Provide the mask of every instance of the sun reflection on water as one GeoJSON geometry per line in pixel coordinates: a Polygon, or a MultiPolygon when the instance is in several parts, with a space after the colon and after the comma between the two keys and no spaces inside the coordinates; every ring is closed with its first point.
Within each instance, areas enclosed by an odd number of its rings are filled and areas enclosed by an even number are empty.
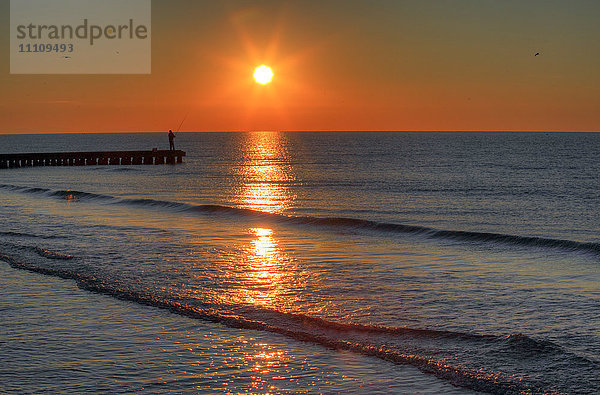
{"type": "MultiPolygon", "coordinates": [[[[232,190],[232,198],[237,207],[274,214],[282,214],[291,207],[294,197],[287,186],[295,180],[287,153],[285,136],[277,132],[252,132],[244,135],[239,146],[239,154],[240,162],[232,168],[233,177],[237,185],[232,190]]],[[[249,304],[266,308],[280,310],[293,303],[294,285],[298,283],[295,261],[280,247],[281,241],[277,229],[262,223],[255,223],[247,229],[248,238],[241,247],[241,262],[235,262],[233,272],[241,286],[232,297],[238,303],[249,304]],[[244,265],[235,267],[241,263],[244,265]]]]}
{"type": "Polygon", "coordinates": [[[74,195],[70,189],[69,188],[66,192],[65,199],[67,201],[67,205],[70,205],[70,203],[76,201],[77,199],[75,195],[74,195]]]}
{"type": "Polygon", "coordinates": [[[247,259],[248,264],[247,271],[248,290],[246,296],[246,301],[255,304],[271,306],[273,301],[281,290],[281,279],[283,275],[282,270],[286,270],[283,266],[286,259],[282,257],[277,245],[277,241],[273,236],[273,230],[266,228],[253,228],[249,230],[255,237],[247,251],[247,259]]]}
{"type": "Polygon", "coordinates": [[[237,176],[241,181],[241,187],[236,198],[238,204],[243,208],[272,213],[281,213],[288,209],[294,199],[286,184],[294,180],[292,172],[287,160],[287,155],[284,138],[279,132],[254,132],[247,135],[248,139],[244,141],[243,150],[244,161],[238,169],[237,176]]]}
{"type": "MultiPolygon", "coordinates": [[[[251,376],[252,380],[252,387],[256,390],[266,391],[277,390],[275,386],[268,384],[275,378],[279,380],[284,378],[285,371],[290,371],[287,369],[289,358],[285,352],[272,345],[265,343],[259,343],[254,341],[256,340],[250,337],[249,341],[245,339],[241,341],[248,346],[248,352],[244,353],[242,365],[246,366],[253,372],[251,376]]],[[[263,392],[268,394],[269,392],[263,392]]]]}

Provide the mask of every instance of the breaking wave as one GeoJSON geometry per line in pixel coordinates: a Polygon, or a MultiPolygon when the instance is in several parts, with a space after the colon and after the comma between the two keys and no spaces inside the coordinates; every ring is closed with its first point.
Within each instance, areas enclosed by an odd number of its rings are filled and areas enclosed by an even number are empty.
{"type": "MultiPolygon", "coordinates": [[[[74,281],[81,288],[91,292],[108,295],[114,298],[166,310],[179,315],[241,329],[265,331],[282,335],[300,341],[312,343],[331,349],[348,351],[377,358],[400,365],[410,365],[426,373],[448,381],[454,385],[473,390],[497,394],[518,393],[538,393],[552,391],[546,384],[500,372],[488,367],[466,365],[447,359],[433,351],[428,352],[427,345],[433,345],[429,350],[460,347],[464,350],[484,350],[485,355],[498,355],[502,358],[519,358],[525,353],[530,360],[539,359],[561,360],[567,363],[581,365],[581,369],[592,372],[598,369],[598,363],[564,352],[561,347],[550,342],[537,340],[521,334],[506,336],[472,334],[430,329],[382,326],[335,322],[302,314],[284,312],[255,306],[209,306],[200,302],[196,304],[129,288],[107,280],[53,265],[45,266],[29,263],[0,251],[0,259],[14,268],[74,281]]],[[[38,248],[39,255],[45,258],[72,257],[38,248]]]]}
{"type": "Polygon", "coordinates": [[[337,218],[308,216],[292,216],[262,212],[249,209],[217,205],[192,205],[184,203],[151,199],[141,199],[119,198],[107,195],[76,191],[53,191],[49,189],[28,187],[0,184],[0,188],[25,193],[43,195],[55,198],[71,200],[96,201],[104,203],[173,210],[180,212],[193,212],[212,215],[225,215],[270,221],[279,223],[321,227],[352,231],[368,231],[392,234],[405,234],[416,235],[429,239],[450,240],[474,243],[487,243],[567,251],[600,254],[600,243],[579,241],[531,236],[525,236],[488,232],[437,229],[423,226],[381,222],[361,219],[341,217],[337,218]]]}

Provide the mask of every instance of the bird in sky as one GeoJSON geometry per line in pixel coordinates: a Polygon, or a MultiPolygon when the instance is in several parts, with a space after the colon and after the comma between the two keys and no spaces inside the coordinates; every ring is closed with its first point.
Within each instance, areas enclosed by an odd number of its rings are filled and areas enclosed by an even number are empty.
{"type": "Polygon", "coordinates": [[[534,56],[537,56],[541,54],[538,52],[537,53],[536,52],[534,56]]]}

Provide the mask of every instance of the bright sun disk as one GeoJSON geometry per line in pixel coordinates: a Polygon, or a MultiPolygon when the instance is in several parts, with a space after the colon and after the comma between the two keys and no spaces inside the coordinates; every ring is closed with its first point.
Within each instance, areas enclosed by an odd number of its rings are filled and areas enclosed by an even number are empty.
{"type": "Polygon", "coordinates": [[[254,72],[254,77],[256,81],[257,82],[264,85],[270,82],[273,76],[273,72],[272,71],[268,66],[262,65],[258,67],[257,67],[254,72]]]}

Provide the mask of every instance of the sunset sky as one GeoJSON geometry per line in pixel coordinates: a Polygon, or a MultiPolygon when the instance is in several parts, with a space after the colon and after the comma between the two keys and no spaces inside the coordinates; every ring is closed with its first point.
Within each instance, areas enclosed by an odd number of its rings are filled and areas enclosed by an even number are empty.
{"type": "Polygon", "coordinates": [[[600,1],[507,0],[401,1],[230,1],[156,0],[152,2],[152,74],[144,75],[9,75],[9,0],[0,0],[2,31],[0,37],[0,133],[135,131],[162,131],[176,128],[187,115],[181,131],[298,130],[515,130],[600,131],[600,1]],[[270,66],[274,73],[272,82],[263,86],[253,80],[254,69],[262,64],[270,66]]]}

